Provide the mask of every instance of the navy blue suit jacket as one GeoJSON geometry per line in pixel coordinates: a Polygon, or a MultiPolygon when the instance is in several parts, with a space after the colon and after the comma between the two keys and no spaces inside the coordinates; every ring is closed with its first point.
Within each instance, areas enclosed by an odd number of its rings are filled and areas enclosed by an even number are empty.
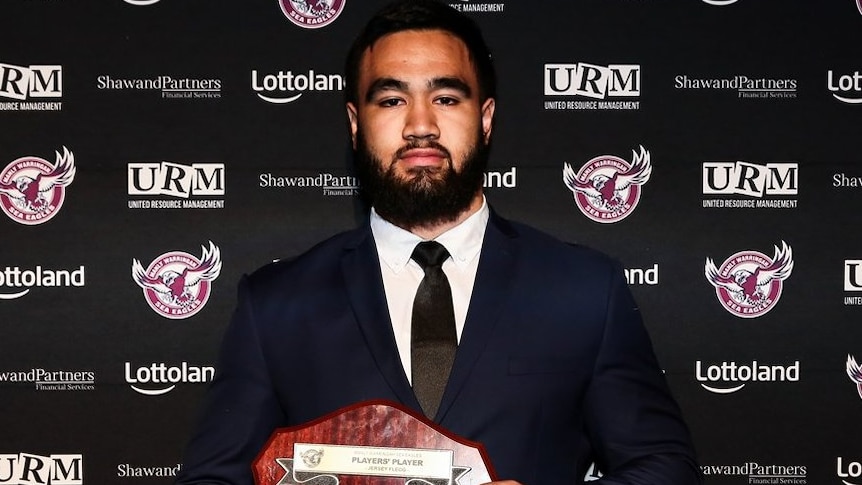
{"type": "MultiPolygon", "coordinates": [[[[485,236],[473,293],[454,366],[435,421],[458,435],[483,443],[500,478],[518,480],[526,485],[581,484],[592,460],[606,472],[602,484],[681,485],[701,483],[687,429],[668,389],[635,304],[618,265],[598,252],[560,242],[535,230],[492,215],[485,236]]],[[[368,224],[361,228],[335,236],[293,260],[269,264],[240,282],[237,308],[228,329],[200,424],[190,443],[177,484],[252,484],[251,463],[275,428],[301,424],[361,400],[388,399],[421,410],[400,362],[387,308],[377,252],[368,224]]]]}

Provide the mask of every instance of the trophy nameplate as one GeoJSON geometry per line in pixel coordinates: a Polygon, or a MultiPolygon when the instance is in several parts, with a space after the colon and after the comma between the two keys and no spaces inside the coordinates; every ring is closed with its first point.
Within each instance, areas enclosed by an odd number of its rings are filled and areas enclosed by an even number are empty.
{"type": "Polygon", "coordinates": [[[350,406],[303,425],[277,429],[270,438],[254,462],[255,485],[477,485],[493,481],[495,476],[482,445],[461,438],[437,426],[422,416],[400,405],[385,401],[369,401],[350,406]]]}

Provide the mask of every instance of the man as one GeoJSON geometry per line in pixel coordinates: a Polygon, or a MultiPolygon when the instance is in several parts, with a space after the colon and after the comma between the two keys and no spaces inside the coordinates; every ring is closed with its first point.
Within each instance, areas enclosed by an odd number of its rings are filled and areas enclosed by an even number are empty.
{"type": "Polygon", "coordinates": [[[347,61],[347,110],[359,176],[372,208],[369,224],[329,239],[294,260],[270,264],[241,281],[238,306],[228,330],[201,425],[191,443],[178,484],[251,484],[250,464],[275,428],[301,424],[346,406],[369,399],[390,399],[426,414],[444,428],[469,439],[483,443],[500,478],[531,485],[581,483],[594,460],[604,472],[604,484],[686,485],[700,483],[689,436],[655,359],[650,342],[618,266],[600,253],[560,242],[533,229],[503,219],[488,208],[481,189],[495,113],[495,79],[488,50],[475,24],[454,10],[430,0],[395,3],[375,16],[356,40],[347,61]],[[433,240],[444,248],[442,268],[451,292],[452,345],[458,340],[450,370],[423,363],[450,351],[444,346],[425,355],[416,354],[423,328],[410,323],[450,305],[448,301],[416,311],[425,299],[425,272],[414,259],[418,243],[433,240]],[[423,386],[437,378],[442,395],[429,399],[423,386]]]}

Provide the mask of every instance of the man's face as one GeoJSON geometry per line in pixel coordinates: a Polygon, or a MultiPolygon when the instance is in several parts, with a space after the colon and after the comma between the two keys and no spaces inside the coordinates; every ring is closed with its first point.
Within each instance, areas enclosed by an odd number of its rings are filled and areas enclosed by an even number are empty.
{"type": "Polygon", "coordinates": [[[478,80],[466,46],[457,38],[442,30],[399,32],[382,37],[362,56],[357,84],[358,102],[347,104],[353,146],[357,154],[358,172],[375,208],[381,216],[402,227],[425,227],[454,220],[463,212],[481,204],[481,185],[494,111],[494,99],[489,99],[480,105],[478,80]]]}

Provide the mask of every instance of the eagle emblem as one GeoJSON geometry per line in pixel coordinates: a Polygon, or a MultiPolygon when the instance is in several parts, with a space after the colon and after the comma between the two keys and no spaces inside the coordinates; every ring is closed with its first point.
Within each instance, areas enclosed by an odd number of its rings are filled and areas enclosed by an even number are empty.
{"type": "Polygon", "coordinates": [[[55,152],[56,161],[53,165],[43,159],[36,157],[23,157],[12,162],[0,174],[0,206],[8,216],[17,222],[28,225],[34,225],[46,222],[55,216],[61,207],[65,198],[65,189],[74,179],[76,171],[73,154],[63,146],[63,153],[55,152]]]}
{"type": "Polygon", "coordinates": [[[704,273],[706,278],[716,289],[717,295],[722,304],[729,312],[744,318],[752,318],[760,316],[769,311],[777,302],[782,290],[782,282],[790,276],[794,265],[791,248],[782,240],[781,247],[775,246],[772,258],[755,251],[747,251],[736,253],[725,261],[719,268],[710,257],[706,259],[704,273]]]}
{"type": "Polygon", "coordinates": [[[578,206],[587,217],[597,222],[604,223],[618,222],[628,216],[635,208],[640,198],[641,187],[649,180],[652,169],[649,152],[640,145],[640,153],[632,151],[633,161],[630,163],[616,156],[607,155],[594,158],[588,162],[576,173],[570,164],[565,163],[563,170],[563,182],[572,192],[578,206]]]}
{"type": "Polygon", "coordinates": [[[857,386],[857,391],[861,399],[862,397],[862,365],[858,364],[853,356],[848,355],[846,370],[849,377],[857,386]]]}

